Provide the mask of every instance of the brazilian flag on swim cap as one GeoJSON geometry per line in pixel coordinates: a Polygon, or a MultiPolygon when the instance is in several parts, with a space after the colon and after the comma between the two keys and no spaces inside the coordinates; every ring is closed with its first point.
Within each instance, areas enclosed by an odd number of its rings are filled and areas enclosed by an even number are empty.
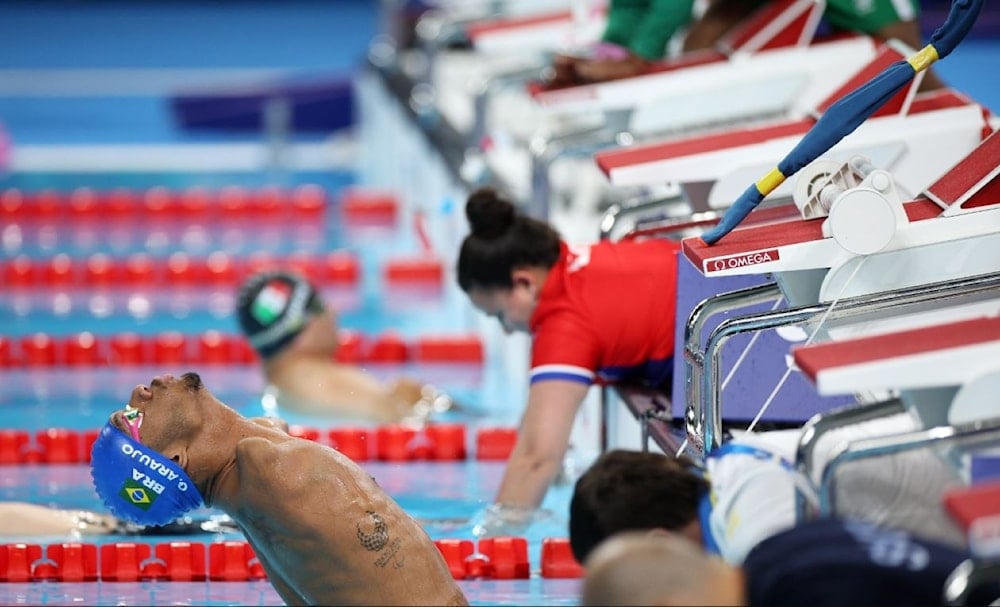
{"type": "Polygon", "coordinates": [[[127,500],[133,505],[147,512],[152,505],[156,498],[156,494],[144,487],[134,481],[128,480],[124,484],[120,496],[127,500]]]}
{"type": "Polygon", "coordinates": [[[192,480],[183,469],[170,459],[135,440],[114,426],[109,421],[101,431],[93,446],[91,457],[91,474],[96,491],[108,509],[119,518],[142,525],[163,525],[173,521],[187,512],[202,505],[202,497],[192,480]]]}

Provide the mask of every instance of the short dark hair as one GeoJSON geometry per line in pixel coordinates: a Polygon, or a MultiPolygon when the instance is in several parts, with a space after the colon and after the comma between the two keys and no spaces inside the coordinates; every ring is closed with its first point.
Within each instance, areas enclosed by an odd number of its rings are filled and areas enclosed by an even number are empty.
{"type": "Polygon", "coordinates": [[[674,457],[659,453],[618,450],[611,450],[601,455],[576,482],[570,505],[569,530],[571,549],[577,560],[583,563],[595,547],[608,537],[622,531],[660,528],[668,530],[679,530],[697,518],[699,501],[710,485],[691,459],[684,457],[674,457]]]}
{"type": "Polygon", "coordinates": [[[511,276],[512,269],[526,267],[538,267],[551,268],[558,260],[561,253],[561,238],[559,233],[547,223],[519,212],[512,202],[502,197],[494,189],[482,188],[471,193],[466,204],[466,216],[470,226],[470,233],[463,239],[457,262],[457,277],[460,287],[467,293],[473,288],[511,288],[513,284],[511,276]]]}

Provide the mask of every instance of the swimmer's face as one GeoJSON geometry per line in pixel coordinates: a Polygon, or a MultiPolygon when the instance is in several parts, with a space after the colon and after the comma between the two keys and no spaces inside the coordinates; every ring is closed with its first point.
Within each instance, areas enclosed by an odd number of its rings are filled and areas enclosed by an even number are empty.
{"type": "Polygon", "coordinates": [[[170,442],[182,435],[199,418],[198,411],[204,400],[212,397],[204,387],[198,373],[188,372],[177,378],[171,375],[156,376],[148,385],[139,385],[135,387],[124,410],[115,411],[111,416],[112,424],[138,441],[162,452],[170,442]]]}
{"type": "Polygon", "coordinates": [[[508,334],[519,331],[529,333],[529,321],[537,303],[533,290],[528,284],[515,281],[514,286],[508,289],[502,288],[483,289],[479,288],[472,288],[469,292],[470,300],[476,308],[488,316],[496,318],[504,330],[508,334]]]}

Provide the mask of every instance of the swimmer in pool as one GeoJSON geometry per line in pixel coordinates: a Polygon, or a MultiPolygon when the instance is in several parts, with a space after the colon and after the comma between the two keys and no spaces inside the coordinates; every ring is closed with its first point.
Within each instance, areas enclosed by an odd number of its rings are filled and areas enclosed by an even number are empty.
{"type": "Polygon", "coordinates": [[[114,411],[93,447],[91,469],[96,490],[113,514],[141,525],[169,521],[203,504],[221,509],[234,520],[250,543],[275,589],[287,604],[466,605],[467,601],[451,575],[445,561],[425,531],[363,469],[333,449],[246,418],[217,399],[194,372],[177,377],[163,375],[135,388],[124,410],[114,411]]]}
{"type": "MultiPolygon", "coordinates": [[[[138,525],[118,518],[106,512],[77,508],[62,508],[22,501],[0,501],[0,538],[16,538],[42,536],[70,536],[74,537],[106,535],[139,535],[144,536],[189,535],[205,533],[239,533],[239,529],[228,516],[215,514],[204,516],[182,516],[163,525],[138,525]]],[[[290,426],[283,419],[270,417],[251,418],[256,423],[275,428],[287,433],[290,426]]]]}
{"type": "Polygon", "coordinates": [[[14,538],[40,536],[71,536],[76,537],[102,535],[185,535],[205,533],[239,533],[238,529],[228,516],[214,515],[202,518],[186,516],[161,526],[145,526],[133,524],[106,513],[83,509],[49,507],[44,505],[20,501],[0,502],[0,538],[14,538]]]}
{"type": "Polygon", "coordinates": [[[334,311],[325,306],[314,286],[297,273],[282,271],[265,271],[250,276],[240,288],[237,299],[237,316],[242,331],[259,354],[269,393],[274,394],[280,407],[299,413],[361,419],[382,423],[425,420],[431,414],[445,411],[452,406],[451,399],[428,385],[405,377],[385,384],[355,365],[338,363],[334,358],[338,345],[337,317],[334,311]]]}

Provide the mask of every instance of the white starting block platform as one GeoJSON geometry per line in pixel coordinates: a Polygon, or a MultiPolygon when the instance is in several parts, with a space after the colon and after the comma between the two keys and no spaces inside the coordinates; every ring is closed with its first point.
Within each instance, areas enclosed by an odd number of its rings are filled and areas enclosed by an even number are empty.
{"type": "Polygon", "coordinates": [[[532,52],[537,53],[592,44],[599,40],[607,24],[607,5],[603,2],[594,2],[591,6],[577,7],[531,15],[504,17],[475,21],[465,28],[466,34],[476,52],[489,55],[532,52]]]}
{"type": "MultiPolygon", "coordinates": [[[[905,389],[963,385],[1000,369],[1000,307],[1000,299],[992,302],[994,315],[934,324],[917,328],[849,339],[835,340],[793,349],[793,356],[797,365],[815,384],[819,393],[825,395],[892,388],[905,389]]],[[[1000,404],[994,409],[1000,415],[1000,404]]]]}
{"type": "Polygon", "coordinates": [[[784,0],[767,6],[725,37],[715,48],[686,53],[655,63],[646,74],[612,81],[564,87],[550,87],[542,83],[531,83],[527,89],[542,114],[549,117],[576,113],[631,110],[626,129],[635,136],[695,129],[777,115],[803,113],[815,106],[875,55],[877,44],[866,36],[842,36],[821,40],[813,37],[825,4],[820,0],[784,0]]]}
{"type": "MultiPolygon", "coordinates": [[[[928,283],[961,275],[987,274],[1000,268],[1000,132],[994,132],[927,188],[928,196],[902,203],[888,172],[875,170],[854,187],[830,189],[839,193],[830,205],[811,219],[787,219],[736,229],[711,247],[696,237],[683,240],[683,254],[706,276],[771,273],[783,273],[796,270],[827,269],[819,293],[819,301],[928,283]]],[[[821,180],[810,194],[800,191],[795,204],[806,213],[811,202],[826,197],[821,180]]]]}
{"type": "MultiPolygon", "coordinates": [[[[747,185],[776,165],[816,123],[824,111],[846,93],[866,82],[889,65],[906,57],[903,49],[887,45],[880,48],[875,58],[817,106],[810,116],[708,134],[674,138],[596,153],[595,160],[612,185],[626,187],[672,182],[712,182],[707,204],[713,208],[726,208],[743,192],[747,185]]],[[[966,156],[990,129],[990,111],[950,88],[917,95],[918,82],[914,81],[825,154],[823,158],[842,161],[859,154],[869,158],[874,166],[891,171],[903,196],[914,197],[950,167],[966,156]]],[[[802,177],[796,174],[770,194],[775,198],[792,195],[802,177]]]]}

